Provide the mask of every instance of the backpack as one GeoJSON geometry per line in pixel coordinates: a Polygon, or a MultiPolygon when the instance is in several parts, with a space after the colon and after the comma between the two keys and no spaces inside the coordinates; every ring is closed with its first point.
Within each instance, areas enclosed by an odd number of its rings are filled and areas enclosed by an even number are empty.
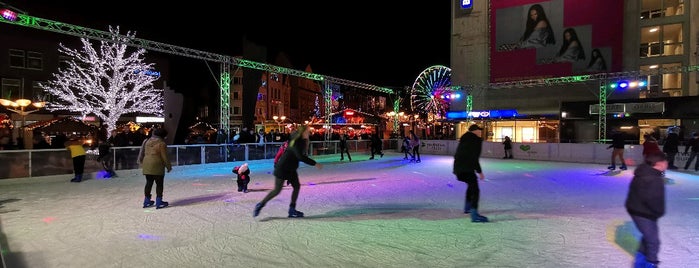
{"type": "Polygon", "coordinates": [[[276,154],[274,160],[274,165],[276,165],[283,154],[287,148],[289,143],[288,140],[281,145],[276,154]]]}

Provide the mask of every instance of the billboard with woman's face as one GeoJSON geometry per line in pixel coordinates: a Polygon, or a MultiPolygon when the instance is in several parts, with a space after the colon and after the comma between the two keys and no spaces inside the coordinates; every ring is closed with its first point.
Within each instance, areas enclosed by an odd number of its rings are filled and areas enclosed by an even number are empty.
{"type": "Polygon", "coordinates": [[[622,70],[623,0],[553,0],[549,1],[515,0],[491,0],[491,59],[490,66],[491,82],[501,82],[556,77],[605,72],[616,72],[622,70]]]}

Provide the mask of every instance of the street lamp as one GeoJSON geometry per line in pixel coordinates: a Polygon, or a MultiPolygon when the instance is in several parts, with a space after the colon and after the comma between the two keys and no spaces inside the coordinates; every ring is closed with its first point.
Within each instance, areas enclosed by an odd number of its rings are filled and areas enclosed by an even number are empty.
{"type": "MultiPolygon", "coordinates": [[[[4,106],[8,110],[18,114],[21,116],[22,122],[21,127],[24,127],[26,124],[26,116],[31,113],[38,111],[45,106],[46,102],[33,102],[27,99],[19,99],[12,101],[5,99],[0,99],[0,105],[4,106]],[[31,104],[36,110],[26,110],[31,104]]],[[[17,136],[23,139],[24,135],[23,131],[19,128],[17,128],[18,134],[17,136]]],[[[18,141],[18,146],[23,146],[28,142],[26,141],[18,141]]]]}
{"type": "MultiPolygon", "coordinates": [[[[26,117],[27,115],[38,111],[46,105],[46,102],[42,101],[38,102],[33,102],[27,99],[18,99],[14,101],[9,100],[5,99],[0,99],[0,105],[4,106],[8,110],[16,113],[20,115],[22,119],[22,127],[26,126],[26,117]],[[26,110],[31,104],[36,110],[26,110]]],[[[24,136],[20,130],[19,134],[20,138],[24,136]]]]}
{"type": "Polygon", "coordinates": [[[281,131],[281,124],[286,120],[286,116],[280,116],[274,115],[273,118],[273,120],[277,123],[278,127],[278,131],[281,131]]]}
{"type": "Polygon", "coordinates": [[[401,112],[397,113],[394,111],[390,111],[392,112],[388,112],[387,115],[392,122],[392,136],[394,137],[398,137],[399,131],[398,125],[399,123],[399,118],[403,116],[405,112],[401,112]]]}

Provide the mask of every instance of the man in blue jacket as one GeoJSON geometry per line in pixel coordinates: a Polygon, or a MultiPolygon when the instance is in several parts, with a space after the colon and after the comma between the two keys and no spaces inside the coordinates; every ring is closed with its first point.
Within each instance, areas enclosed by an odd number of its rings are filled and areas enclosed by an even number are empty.
{"type": "Polygon", "coordinates": [[[635,225],[642,235],[641,241],[635,257],[634,267],[656,267],[659,262],[658,255],[660,243],[659,236],[658,219],[664,215],[665,211],[665,188],[664,173],[668,167],[668,162],[665,154],[660,152],[650,154],[645,158],[645,162],[637,167],[634,172],[634,176],[630,184],[625,206],[635,225]]]}

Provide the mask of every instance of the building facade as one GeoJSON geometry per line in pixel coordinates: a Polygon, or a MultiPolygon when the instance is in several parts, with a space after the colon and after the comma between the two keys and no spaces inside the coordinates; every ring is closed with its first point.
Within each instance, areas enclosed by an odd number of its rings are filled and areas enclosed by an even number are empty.
{"type": "MultiPolygon", "coordinates": [[[[652,132],[662,137],[668,126],[680,126],[688,134],[699,129],[695,122],[699,115],[695,107],[699,106],[696,68],[698,48],[696,31],[699,24],[699,4],[685,0],[569,0],[532,1],[523,0],[473,1],[472,8],[464,8],[461,1],[454,1],[452,16],[451,56],[452,84],[472,86],[473,110],[479,112],[487,111],[516,110],[515,114],[505,117],[481,117],[476,120],[488,125],[488,140],[499,141],[507,135],[519,142],[588,142],[598,140],[600,132],[622,128],[627,131],[630,142],[640,142],[643,133],[652,132]],[[599,102],[606,100],[606,124],[599,116],[599,102]],[[625,88],[615,87],[622,81],[635,86],[625,88]],[[609,109],[622,106],[624,110],[609,109]]],[[[465,105],[453,105],[453,109],[465,109],[465,105]]]]}

